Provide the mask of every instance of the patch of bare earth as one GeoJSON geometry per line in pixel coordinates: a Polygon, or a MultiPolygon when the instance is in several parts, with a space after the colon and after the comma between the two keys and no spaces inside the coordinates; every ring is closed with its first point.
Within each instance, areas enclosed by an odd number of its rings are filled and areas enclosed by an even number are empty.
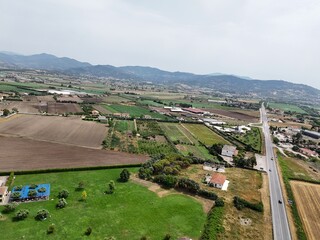
{"type": "Polygon", "coordinates": [[[97,148],[101,148],[101,143],[105,138],[107,131],[106,125],[100,123],[85,121],[78,117],[67,117],[49,116],[27,115],[19,115],[21,116],[8,121],[0,123],[0,135],[18,136],[37,140],[61,143],[85,147],[97,148]]]}
{"type": "Polygon", "coordinates": [[[81,147],[35,140],[13,137],[6,137],[0,136],[0,150],[1,154],[0,161],[0,171],[4,172],[15,171],[37,170],[44,169],[52,169],[67,168],[84,167],[107,166],[116,165],[139,164],[146,161],[150,158],[145,155],[141,155],[119,152],[95,149],[81,147]]]}

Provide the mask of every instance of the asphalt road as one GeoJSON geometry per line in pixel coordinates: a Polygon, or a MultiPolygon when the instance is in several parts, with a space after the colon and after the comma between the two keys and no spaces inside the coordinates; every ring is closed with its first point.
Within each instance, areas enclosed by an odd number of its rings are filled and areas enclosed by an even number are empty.
{"type": "Polygon", "coordinates": [[[285,206],[286,202],[284,201],[280,183],[279,176],[276,165],[277,158],[274,155],[273,148],[273,144],[269,129],[268,121],[264,105],[262,105],[261,112],[261,118],[263,126],[263,130],[265,138],[266,152],[266,159],[267,163],[266,164],[269,178],[270,198],[272,218],[273,228],[273,238],[276,240],[290,240],[291,236],[287,216],[285,206]],[[279,200],[282,201],[282,204],[279,203],[279,200]]]}

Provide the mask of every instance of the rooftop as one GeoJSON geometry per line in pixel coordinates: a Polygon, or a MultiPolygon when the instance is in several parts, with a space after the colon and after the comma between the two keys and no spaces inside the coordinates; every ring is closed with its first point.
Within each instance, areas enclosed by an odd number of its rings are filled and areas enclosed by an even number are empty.
{"type": "Polygon", "coordinates": [[[210,183],[223,185],[226,180],[226,176],[223,175],[218,173],[213,173],[211,177],[210,183]]]}

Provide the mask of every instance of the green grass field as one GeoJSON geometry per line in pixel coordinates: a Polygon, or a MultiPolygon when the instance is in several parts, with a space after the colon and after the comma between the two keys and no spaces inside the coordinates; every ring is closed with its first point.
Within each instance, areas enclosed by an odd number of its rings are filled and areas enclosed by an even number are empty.
{"type": "Polygon", "coordinates": [[[166,234],[170,234],[173,240],[183,236],[188,236],[194,239],[200,236],[206,217],[199,202],[189,197],[182,195],[171,195],[161,198],[146,188],[131,182],[123,183],[116,182],[116,189],[114,194],[105,194],[109,180],[117,180],[121,169],[114,169],[110,170],[101,170],[22,175],[16,176],[15,185],[35,183],[51,183],[50,201],[46,201],[20,204],[17,209],[28,209],[30,213],[27,219],[17,222],[11,221],[15,213],[3,214],[5,219],[0,221],[1,239],[9,240],[15,239],[105,239],[112,236],[119,240],[132,239],[140,239],[143,235],[150,239],[162,239],[166,234]],[[67,199],[68,204],[66,208],[57,210],[55,207],[58,191],[66,189],[71,193],[67,199]],[[34,217],[37,211],[44,208],[50,212],[51,217],[44,221],[36,221],[34,217]],[[87,197],[87,201],[79,201],[82,192],[74,190],[80,181],[84,181],[87,197]],[[55,223],[56,229],[55,233],[47,235],[46,231],[51,223],[55,223]],[[83,234],[89,226],[92,227],[92,234],[88,237],[83,234]]]}
{"type": "Polygon", "coordinates": [[[117,120],[115,124],[115,130],[120,132],[133,131],[134,129],[134,125],[133,121],[125,120],[117,120]]]}
{"type": "Polygon", "coordinates": [[[217,143],[228,144],[228,142],[224,139],[212,131],[207,127],[205,125],[199,124],[183,124],[183,126],[187,128],[190,133],[201,142],[206,145],[209,146],[210,146],[217,143]]]}
{"type": "Polygon", "coordinates": [[[257,151],[261,152],[262,148],[262,138],[261,134],[262,134],[260,129],[255,127],[252,127],[252,129],[244,134],[236,134],[235,137],[244,143],[251,146],[251,147],[257,151]]]}
{"type": "Polygon", "coordinates": [[[299,113],[307,113],[304,110],[299,107],[295,105],[282,103],[278,103],[270,102],[272,103],[268,103],[268,105],[269,107],[279,109],[283,111],[289,111],[299,113]]]}
{"type": "Polygon", "coordinates": [[[169,117],[159,114],[160,113],[151,112],[149,109],[137,106],[133,106],[123,105],[111,104],[113,105],[102,105],[104,108],[113,113],[128,113],[133,117],[140,117],[144,115],[149,115],[154,118],[165,119],[169,117]]]}
{"type": "Polygon", "coordinates": [[[212,159],[213,157],[205,147],[201,145],[194,135],[193,135],[186,129],[180,124],[176,123],[158,123],[161,127],[165,134],[172,142],[179,143],[176,147],[179,151],[181,153],[186,156],[190,153],[191,153],[195,156],[204,159],[212,159]],[[194,144],[195,145],[190,145],[190,144],[194,144]]]}
{"type": "Polygon", "coordinates": [[[159,123],[159,124],[165,133],[171,141],[178,141],[186,143],[193,143],[192,139],[188,138],[186,134],[184,133],[185,131],[179,124],[175,123],[159,123]]]}

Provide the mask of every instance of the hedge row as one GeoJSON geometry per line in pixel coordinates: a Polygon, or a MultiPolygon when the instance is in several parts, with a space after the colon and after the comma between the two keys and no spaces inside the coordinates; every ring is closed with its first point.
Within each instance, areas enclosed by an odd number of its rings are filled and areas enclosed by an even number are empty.
{"type": "MultiPolygon", "coordinates": [[[[98,166],[86,167],[70,168],[66,168],[48,169],[32,170],[20,171],[16,171],[15,174],[16,175],[37,174],[42,173],[46,173],[65,172],[78,171],[97,170],[107,169],[126,168],[130,168],[141,167],[141,164],[125,164],[123,165],[116,165],[98,166]]],[[[7,172],[2,172],[1,171],[0,176],[8,175],[11,173],[7,172]]]]}
{"type": "Polygon", "coordinates": [[[209,213],[208,213],[206,222],[204,226],[204,229],[200,238],[200,240],[213,240],[218,239],[218,234],[220,233],[224,233],[225,230],[223,226],[223,220],[224,208],[222,207],[214,207],[216,206],[212,207],[209,213]]]}
{"type": "Polygon", "coordinates": [[[239,210],[243,209],[245,207],[251,209],[255,211],[262,212],[264,211],[263,203],[261,202],[254,204],[255,203],[251,203],[237,196],[235,196],[233,202],[235,207],[239,210]]]}
{"type": "Polygon", "coordinates": [[[192,193],[211,200],[215,200],[219,197],[213,192],[202,189],[200,189],[200,187],[198,183],[190,179],[186,178],[179,178],[175,176],[171,175],[158,175],[154,176],[153,181],[167,188],[176,188],[181,190],[185,190],[192,193]]]}

